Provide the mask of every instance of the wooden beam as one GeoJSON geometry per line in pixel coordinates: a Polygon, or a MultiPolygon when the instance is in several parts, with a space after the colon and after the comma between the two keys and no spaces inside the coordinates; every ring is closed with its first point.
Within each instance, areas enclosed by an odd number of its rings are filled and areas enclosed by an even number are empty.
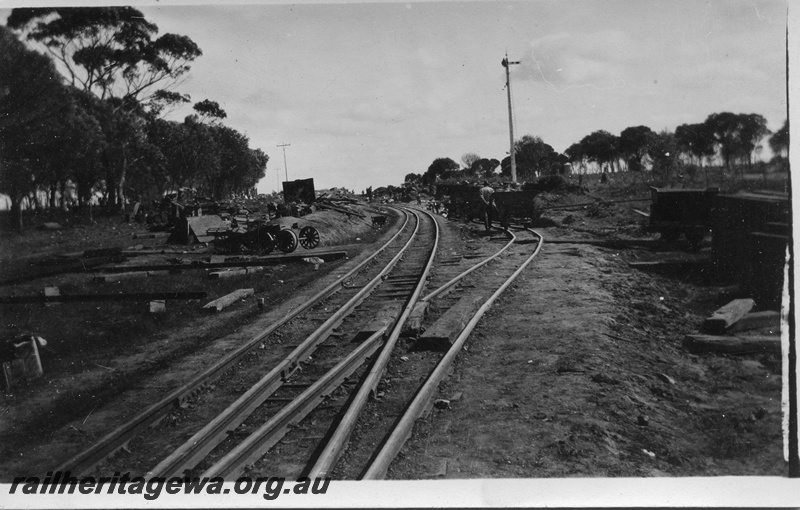
{"type": "MultiPolygon", "coordinates": [[[[204,269],[211,269],[231,267],[242,267],[274,265],[297,262],[302,262],[304,258],[308,258],[308,253],[297,255],[285,255],[261,257],[256,257],[245,260],[220,262],[218,263],[207,263],[195,262],[188,264],[168,264],[117,266],[102,268],[96,268],[97,271],[107,272],[152,271],[163,270],[170,271],[174,271],[204,269]]],[[[314,256],[318,257],[327,262],[347,257],[347,251],[332,251],[330,252],[314,253],[314,256]]]]}
{"type": "Polygon", "coordinates": [[[440,351],[447,351],[454,341],[464,329],[480,306],[486,301],[487,296],[482,293],[465,295],[450,308],[428,329],[420,335],[417,345],[422,348],[440,351]]]}
{"type": "Polygon", "coordinates": [[[779,336],[720,336],[695,334],[684,337],[682,344],[684,349],[692,353],[715,352],[734,354],[761,353],[776,354],[781,354],[781,340],[779,336]]]}
{"type": "Polygon", "coordinates": [[[254,289],[239,289],[231,293],[208,303],[202,309],[212,310],[218,312],[243,298],[254,294],[254,289]]]}
{"type": "Polygon", "coordinates": [[[737,299],[730,302],[717,310],[709,317],[704,322],[701,327],[702,332],[712,334],[721,334],[739,320],[755,306],[755,301],[749,299],[737,299]]]}
{"type": "Polygon", "coordinates": [[[780,327],[780,312],[769,310],[770,311],[752,312],[746,314],[729,328],[727,332],[733,332],[751,330],[766,328],[772,328],[778,331],[780,327]]]}
{"type": "Polygon", "coordinates": [[[237,269],[229,269],[222,271],[218,271],[209,273],[208,277],[211,279],[218,279],[229,278],[237,276],[242,276],[247,274],[247,268],[239,268],[237,269]]]}
{"type": "Polygon", "coordinates": [[[427,313],[429,302],[425,301],[417,301],[415,304],[411,312],[403,326],[403,333],[414,335],[420,332],[424,318],[427,313]]]}
{"type": "Polygon", "coordinates": [[[23,296],[6,296],[0,297],[0,304],[14,304],[37,303],[60,302],[86,302],[109,301],[136,301],[201,299],[207,296],[207,292],[153,292],[151,293],[124,293],[69,295],[65,295],[47,296],[43,295],[23,296]]]}

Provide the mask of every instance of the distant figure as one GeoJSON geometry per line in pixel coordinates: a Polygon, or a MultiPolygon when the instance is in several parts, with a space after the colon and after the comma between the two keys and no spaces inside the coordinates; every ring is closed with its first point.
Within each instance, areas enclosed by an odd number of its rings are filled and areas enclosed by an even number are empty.
{"type": "Polygon", "coordinates": [[[494,205],[494,189],[489,185],[488,181],[483,181],[483,187],[479,191],[481,199],[484,204],[484,212],[485,228],[488,233],[491,230],[494,205]]]}

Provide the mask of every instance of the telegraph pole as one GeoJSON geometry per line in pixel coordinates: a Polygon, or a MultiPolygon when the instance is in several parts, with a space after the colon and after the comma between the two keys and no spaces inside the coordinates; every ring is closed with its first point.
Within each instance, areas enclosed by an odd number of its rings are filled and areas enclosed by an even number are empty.
{"type": "Polygon", "coordinates": [[[286,178],[287,183],[288,181],[288,167],[286,162],[286,158],[285,147],[289,146],[292,144],[288,144],[284,143],[284,144],[277,145],[277,147],[281,147],[283,149],[284,163],[285,172],[286,178]]]}
{"type": "Polygon", "coordinates": [[[502,64],[506,71],[506,85],[508,101],[509,126],[510,138],[510,159],[512,182],[516,183],[517,180],[514,143],[513,124],[512,102],[509,66],[520,64],[520,61],[510,61],[509,62],[507,52],[505,57],[502,61],[502,64]]]}

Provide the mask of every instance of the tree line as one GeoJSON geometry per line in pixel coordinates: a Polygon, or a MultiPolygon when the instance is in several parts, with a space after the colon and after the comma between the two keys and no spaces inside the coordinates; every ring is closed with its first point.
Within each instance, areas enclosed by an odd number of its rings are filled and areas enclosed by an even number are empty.
{"type": "MultiPolygon", "coordinates": [[[[747,167],[751,167],[763,148],[763,142],[766,137],[776,159],[785,160],[788,156],[789,134],[788,119],[775,134],[767,128],[765,118],[759,114],[738,114],[724,112],[711,114],[701,123],[679,125],[674,132],[666,130],[657,133],[647,126],[627,127],[618,136],[604,130],[595,131],[568,147],[562,154],[538,137],[526,135],[515,142],[515,161],[519,180],[530,180],[543,175],[552,175],[570,171],[583,173],[628,171],[635,172],[652,171],[662,180],[668,180],[682,169],[694,170],[719,164],[729,170],[738,166],[741,172],[747,167]]],[[[488,178],[499,173],[505,177],[511,177],[510,156],[500,160],[483,158],[473,152],[462,155],[462,165],[447,157],[435,159],[424,173],[406,175],[405,183],[433,184],[437,179],[488,178]]]]}
{"type": "Polygon", "coordinates": [[[21,206],[26,199],[32,207],[84,207],[98,196],[111,212],[124,209],[128,197],[162,198],[166,192],[188,186],[213,199],[250,191],[264,175],[269,157],[259,149],[250,148],[248,137],[221,122],[227,115],[217,102],[206,99],[193,104],[193,113],[180,122],[163,118],[180,105],[191,103],[190,97],[175,90],[202,52],[189,37],[175,34],[158,35],[158,26],[146,20],[140,11],[131,7],[75,8],[14,8],[4,26],[0,26],[0,192],[10,196],[12,223],[21,230],[21,206]],[[46,204],[39,203],[43,191],[47,194],[46,204]]]}

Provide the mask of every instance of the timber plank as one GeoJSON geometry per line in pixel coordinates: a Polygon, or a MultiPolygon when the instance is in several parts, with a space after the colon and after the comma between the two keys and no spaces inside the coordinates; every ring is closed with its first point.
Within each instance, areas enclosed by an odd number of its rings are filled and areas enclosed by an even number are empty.
{"type": "Polygon", "coordinates": [[[779,331],[780,325],[780,312],[770,310],[766,311],[747,313],[729,328],[727,332],[733,332],[751,330],[766,328],[773,328],[779,331]]]}
{"type": "Polygon", "coordinates": [[[762,335],[744,336],[723,336],[695,334],[697,335],[686,335],[682,341],[683,348],[692,353],[715,352],[734,354],[758,353],[781,354],[781,340],[779,336],[766,336],[762,335]]]}
{"type": "Polygon", "coordinates": [[[712,334],[719,334],[724,332],[746,314],[755,306],[755,302],[751,299],[735,299],[717,310],[709,317],[704,322],[701,327],[702,332],[712,334]]]}
{"type": "Polygon", "coordinates": [[[446,351],[460,334],[472,318],[475,312],[486,300],[488,296],[481,292],[464,295],[451,307],[429,328],[419,337],[418,346],[425,349],[446,351]]]}
{"type": "Polygon", "coordinates": [[[243,298],[254,294],[254,289],[239,289],[229,294],[208,303],[202,308],[218,312],[243,298]]]}

